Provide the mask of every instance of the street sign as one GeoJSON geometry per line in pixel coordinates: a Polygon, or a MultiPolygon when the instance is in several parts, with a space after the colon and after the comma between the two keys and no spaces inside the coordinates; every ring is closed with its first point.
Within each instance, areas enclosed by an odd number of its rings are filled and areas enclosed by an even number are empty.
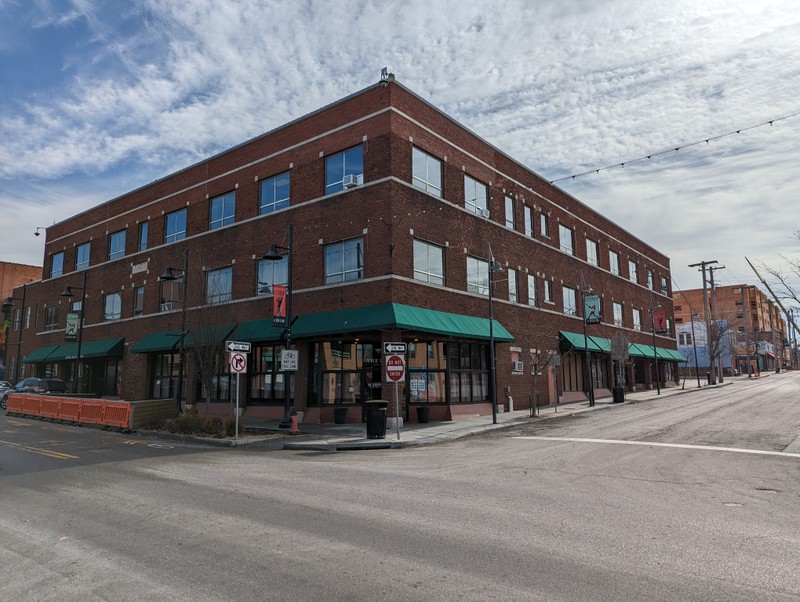
{"type": "Polygon", "coordinates": [[[240,352],[249,353],[251,350],[251,344],[248,342],[226,341],[225,345],[228,352],[240,352]]]}
{"type": "Polygon", "coordinates": [[[405,355],[407,352],[407,344],[404,342],[384,342],[383,346],[385,354],[401,354],[405,355]]]}
{"type": "Polygon", "coordinates": [[[399,355],[387,355],[385,361],[386,366],[385,367],[387,380],[393,382],[397,382],[403,379],[405,372],[405,361],[403,357],[399,355]]]}
{"type": "Polygon", "coordinates": [[[246,372],[247,368],[247,357],[242,353],[238,352],[230,353],[230,365],[231,371],[238,374],[246,372]]]}
{"type": "Polygon", "coordinates": [[[296,349],[290,349],[281,351],[281,370],[286,371],[297,371],[299,362],[299,351],[296,349]]]}

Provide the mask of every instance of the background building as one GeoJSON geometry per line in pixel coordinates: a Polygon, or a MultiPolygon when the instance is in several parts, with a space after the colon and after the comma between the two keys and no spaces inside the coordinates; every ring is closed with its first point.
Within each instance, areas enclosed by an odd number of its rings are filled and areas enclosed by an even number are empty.
{"type": "Polygon", "coordinates": [[[311,420],[361,420],[365,401],[392,397],[394,388],[384,384],[383,343],[408,343],[407,370],[400,386],[402,416],[413,421],[420,406],[435,420],[491,412],[493,394],[503,406],[513,397],[516,407],[586,398],[590,382],[596,395],[608,395],[616,377],[627,387],[669,386],[677,380],[675,346],[668,258],[504,154],[386,75],[375,85],[277,129],[48,228],[42,282],[28,290],[34,318],[24,345],[26,373],[58,374],[82,392],[128,399],[183,397],[189,402],[208,401],[208,412],[228,413],[234,384],[223,349],[225,339],[252,343],[240,393],[250,415],[280,417],[286,397],[311,420]],[[288,309],[292,346],[297,349],[297,371],[284,371],[279,360],[288,332],[273,319],[288,309]],[[612,363],[610,340],[622,332],[628,358],[612,363]],[[585,305],[591,305],[593,318],[584,337],[585,305]],[[493,392],[493,359],[498,387],[493,392]]]}
{"type": "Polygon", "coordinates": [[[23,299],[25,291],[21,290],[19,298],[15,299],[12,296],[14,289],[41,278],[42,266],[37,266],[4,262],[0,261],[0,300],[4,303],[2,328],[0,328],[0,379],[16,381],[15,375],[19,360],[17,353],[19,349],[19,335],[21,331],[21,324],[24,317],[22,310],[23,299]]]}

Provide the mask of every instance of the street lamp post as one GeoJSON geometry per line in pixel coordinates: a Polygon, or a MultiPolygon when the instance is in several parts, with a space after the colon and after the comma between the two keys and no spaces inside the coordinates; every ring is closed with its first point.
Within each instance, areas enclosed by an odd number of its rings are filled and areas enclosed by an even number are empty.
{"type": "MultiPolygon", "coordinates": [[[[285,308],[285,337],[286,341],[285,350],[291,349],[292,323],[293,319],[292,308],[293,293],[292,272],[292,223],[287,226],[287,246],[285,247],[272,243],[266,255],[262,258],[271,261],[281,261],[285,255],[287,262],[287,282],[285,308]]],[[[291,428],[291,402],[290,379],[290,370],[284,370],[284,414],[278,428],[291,428]]]]}
{"type": "MultiPolygon", "coordinates": [[[[21,299],[11,296],[7,298],[2,307],[4,313],[9,312],[14,305],[13,301],[21,301],[20,318],[20,323],[15,363],[14,370],[15,381],[20,379],[17,376],[20,372],[19,364],[21,356],[21,350],[23,335],[23,325],[27,284],[22,285],[23,290],[21,299]]],[[[5,353],[4,364],[6,371],[8,368],[8,334],[6,331],[5,344],[5,353]]],[[[10,380],[6,374],[6,380],[10,380]]]]}
{"type": "Polygon", "coordinates": [[[77,335],[77,347],[72,386],[72,393],[80,393],[80,388],[79,371],[82,347],[82,335],[84,323],[86,295],[87,277],[87,271],[84,269],[82,277],[82,287],[72,287],[67,285],[61,295],[61,296],[70,298],[75,296],[71,289],[76,288],[81,289],[81,301],[78,326],[77,335]]]}
{"type": "Polygon", "coordinates": [[[492,414],[493,424],[497,424],[497,401],[496,378],[496,370],[493,320],[493,273],[497,271],[502,271],[503,269],[501,265],[495,261],[491,248],[491,244],[488,244],[488,285],[489,307],[489,335],[490,373],[490,397],[492,408],[492,414]]]}
{"type": "Polygon", "coordinates": [[[654,303],[651,290],[650,296],[651,294],[651,327],[653,347],[655,367],[655,371],[657,390],[657,394],[660,395],[660,378],[657,349],[656,344],[656,338],[654,316],[655,309],[661,307],[660,304],[654,303]]]}
{"type": "Polygon", "coordinates": [[[188,249],[183,250],[183,268],[179,269],[170,267],[166,268],[164,274],[157,278],[159,282],[163,282],[174,281],[182,277],[183,281],[182,307],[181,314],[181,328],[179,336],[179,364],[178,381],[175,393],[178,414],[182,411],[181,403],[183,391],[185,356],[186,316],[187,311],[188,273],[188,249]],[[182,276],[175,276],[174,271],[182,271],[182,276]]]}
{"type": "MultiPolygon", "coordinates": [[[[587,395],[590,407],[595,406],[595,399],[593,385],[593,380],[591,370],[590,352],[588,345],[588,334],[586,308],[586,295],[593,292],[591,285],[582,282],[580,286],[582,311],[583,330],[584,338],[585,366],[588,382],[587,395]]],[[[583,274],[580,279],[583,280],[583,274]]]]}

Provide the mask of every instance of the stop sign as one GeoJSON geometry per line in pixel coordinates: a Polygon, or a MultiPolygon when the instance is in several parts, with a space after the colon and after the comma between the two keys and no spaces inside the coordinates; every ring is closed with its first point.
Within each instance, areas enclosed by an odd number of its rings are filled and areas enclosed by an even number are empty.
{"type": "Polygon", "coordinates": [[[385,360],[386,368],[386,377],[388,381],[396,382],[403,379],[405,370],[405,362],[402,356],[398,355],[388,355],[385,360]]]}

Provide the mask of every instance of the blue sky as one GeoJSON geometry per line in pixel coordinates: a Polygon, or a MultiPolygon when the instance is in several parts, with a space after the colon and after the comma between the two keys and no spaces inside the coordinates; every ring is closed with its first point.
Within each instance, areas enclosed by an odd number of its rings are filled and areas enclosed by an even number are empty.
{"type": "MultiPolygon", "coordinates": [[[[0,0],[0,215],[0,260],[41,264],[42,242],[33,232],[305,114],[378,81],[381,67],[388,66],[398,80],[548,180],[622,162],[800,112],[800,3],[796,0],[733,1],[677,0],[404,1],[139,0],[0,0]]],[[[715,259],[728,267],[716,275],[722,284],[756,281],[743,256],[780,266],[782,256],[800,258],[800,242],[791,236],[800,229],[800,115],[641,162],[558,183],[562,188],[671,257],[675,285],[681,289],[700,287],[702,278],[687,264],[715,259]]]]}

